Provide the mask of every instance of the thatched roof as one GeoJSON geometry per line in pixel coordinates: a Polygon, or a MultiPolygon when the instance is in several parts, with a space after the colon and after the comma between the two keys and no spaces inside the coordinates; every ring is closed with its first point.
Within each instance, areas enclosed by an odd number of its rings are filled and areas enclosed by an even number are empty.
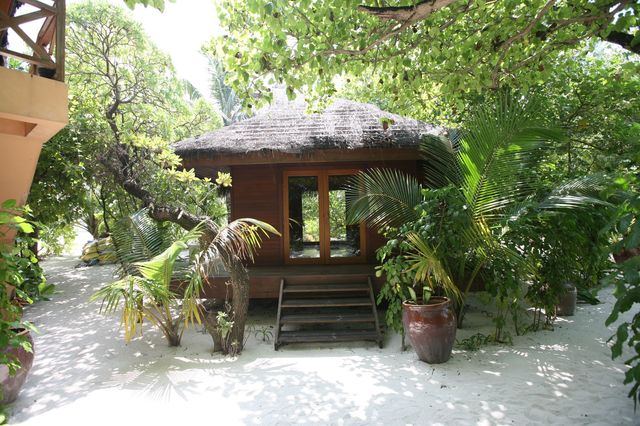
{"type": "Polygon", "coordinates": [[[274,153],[303,154],[311,151],[332,149],[389,148],[416,148],[425,135],[443,136],[446,129],[383,111],[374,105],[344,100],[336,100],[320,114],[305,114],[306,104],[302,102],[280,102],[259,112],[253,117],[203,135],[178,142],[173,145],[176,153],[184,158],[202,158],[220,155],[241,155],[251,153],[274,153]],[[385,130],[385,121],[389,124],[385,130]]]}

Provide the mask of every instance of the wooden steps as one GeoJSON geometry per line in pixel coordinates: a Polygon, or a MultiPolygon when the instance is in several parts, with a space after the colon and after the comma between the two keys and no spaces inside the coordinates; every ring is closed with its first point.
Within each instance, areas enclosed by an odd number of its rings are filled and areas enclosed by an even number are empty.
{"type": "Polygon", "coordinates": [[[284,288],[284,293],[298,293],[321,292],[334,292],[338,293],[351,292],[366,291],[368,287],[366,283],[346,283],[344,284],[301,284],[289,286],[284,288]]]}
{"type": "Polygon", "coordinates": [[[330,323],[349,322],[353,323],[360,322],[371,322],[371,314],[353,313],[337,313],[335,314],[300,314],[296,315],[294,314],[283,315],[280,320],[281,324],[309,324],[330,323]]]}
{"type": "Polygon", "coordinates": [[[309,279],[297,280],[293,277],[281,280],[275,338],[275,350],[285,343],[375,341],[382,348],[382,339],[370,277],[365,275],[356,277],[317,277],[314,283],[310,283],[309,279]]]}
{"type": "Polygon", "coordinates": [[[280,344],[287,343],[306,343],[333,342],[347,342],[365,340],[378,341],[378,333],[372,330],[351,330],[329,331],[316,330],[312,331],[285,331],[280,333],[280,344]]]}
{"type": "Polygon", "coordinates": [[[317,298],[284,300],[281,306],[284,308],[294,308],[317,307],[340,307],[363,306],[371,307],[372,305],[371,301],[366,298],[317,298]]]}

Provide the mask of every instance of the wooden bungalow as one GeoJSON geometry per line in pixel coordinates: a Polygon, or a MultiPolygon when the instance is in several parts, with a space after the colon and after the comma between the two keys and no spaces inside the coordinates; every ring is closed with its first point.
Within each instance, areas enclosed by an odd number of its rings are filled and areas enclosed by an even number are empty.
{"type": "MultiPolygon", "coordinates": [[[[418,167],[419,145],[424,135],[444,135],[445,129],[383,111],[373,105],[337,99],[320,114],[305,114],[306,104],[299,102],[281,102],[259,112],[256,116],[201,136],[176,143],[173,149],[182,157],[184,168],[194,168],[199,177],[215,177],[218,171],[230,171],[233,181],[230,197],[231,219],[251,217],[268,222],[281,232],[282,237],[272,237],[264,241],[254,264],[249,269],[251,280],[250,297],[255,298],[279,298],[278,333],[281,325],[280,314],[294,321],[306,321],[299,315],[287,315],[286,306],[315,309],[316,320],[325,322],[364,321],[369,319],[355,312],[333,314],[322,309],[361,305],[375,316],[372,283],[376,284],[374,271],[375,250],[385,242],[377,233],[363,224],[347,226],[344,221],[346,206],[344,186],[349,177],[361,170],[383,167],[415,173],[418,167]],[[325,296],[320,302],[315,296],[325,296]]],[[[212,296],[223,296],[225,276],[215,277],[212,296]]],[[[306,335],[277,342],[321,340],[306,335]]],[[[342,340],[333,334],[329,340],[342,340]]]]}

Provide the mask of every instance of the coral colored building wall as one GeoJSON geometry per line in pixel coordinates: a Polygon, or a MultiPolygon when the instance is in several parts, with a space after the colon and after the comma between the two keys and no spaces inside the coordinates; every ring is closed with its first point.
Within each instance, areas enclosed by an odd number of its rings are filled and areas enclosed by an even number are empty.
{"type": "Polygon", "coordinates": [[[20,205],[26,203],[42,145],[68,124],[68,110],[67,87],[64,83],[5,68],[0,68],[0,202],[9,199],[16,199],[20,205]]]}

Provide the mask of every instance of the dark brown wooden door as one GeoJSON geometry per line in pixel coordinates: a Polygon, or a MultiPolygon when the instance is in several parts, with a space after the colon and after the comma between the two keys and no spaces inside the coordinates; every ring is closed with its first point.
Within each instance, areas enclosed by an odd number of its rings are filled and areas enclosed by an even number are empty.
{"type": "Polygon", "coordinates": [[[296,264],[365,263],[365,229],[363,224],[347,226],[345,221],[347,206],[344,187],[349,177],[359,171],[352,169],[331,169],[327,170],[286,170],[283,176],[284,226],[284,251],[285,263],[296,264]]]}

